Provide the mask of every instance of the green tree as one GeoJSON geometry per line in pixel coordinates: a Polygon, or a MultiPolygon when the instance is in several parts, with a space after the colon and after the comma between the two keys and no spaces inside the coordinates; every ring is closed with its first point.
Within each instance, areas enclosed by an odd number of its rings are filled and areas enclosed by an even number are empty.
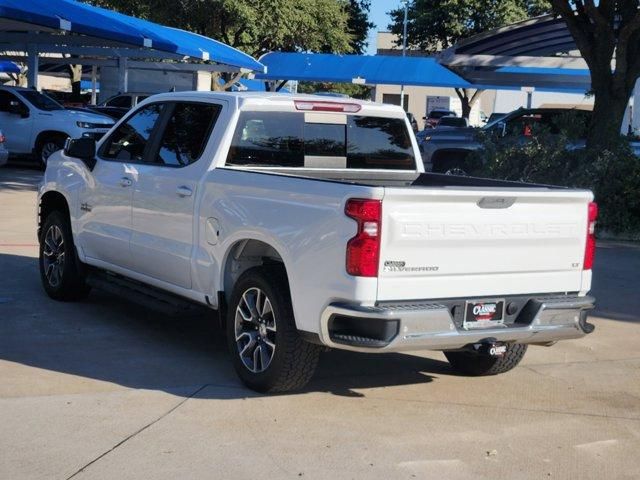
{"type": "Polygon", "coordinates": [[[351,45],[353,53],[363,54],[368,45],[367,40],[368,33],[370,29],[375,28],[375,24],[369,20],[369,16],[371,0],[350,0],[348,8],[349,19],[348,22],[348,29],[352,36],[351,45]]]}
{"type": "Polygon", "coordinates": [[[636,82],[640,75],[640,6],[638,0],[600,0],[596,6],[594,0],[551,0],[554,11],[564,19],[590,71],[592,91],[594,95],[594,110],[590,125],[587,141],[588,146],[598,150],[616,142],[628,103],[636,82]]]}
{"type": "MultiPolygon", "coordinates": [[[[162,24],[184,29],[213,38],[243,51],[256,58],[271,51],[306,51],[348,53],[361,51],[366,44],[366,34],[369,27],[367,14],[369,6],[369,0],[153,0],[85,0],[90,3],[162,24]]],[[[223,88],[230,88],[240,75],[222,75],[227,80],[223,88]]],[[[217,75],[213,74],[212,86],[216,89],[220,88],[217,75]]]]}
{"type": "Polygon", "coordinates": [[[271,51],[321,51],[327,48],[338,53],[347,53],[354,50],[354,37],[349,28],[359,22],[350,23],[350,12],[362,12],[345,0],[136,0],[86,0],[91,3],[166,25],[184,29],[216,39],[256,57],[271,51]]]}
{"type": "MultiPolygon", "coordinates": [[[[407,46],[431,54],[450,47],[463,39],[482,32],[547,12],[551,7],[543,0],[412,0],[408,7],[407,46]]],[[[461,101],[463,116],[468,119],[472,107],[481,95],[482,90],[464,89],[454,89],[461,101]]],[[[389,26],[391,32],[398,36],[398,45],[402,44],[404,9],[400,8],[390,12],[392,22],[389,26]]]]}
{"type": "Polygon", "coordinates": [[[299,82],[298,87],[298,92],[311,94],[319,92],[327,92],[347,95],[350,97],[360,99],[371,99],[371,87],[349,83],[317,82],[299,82]]]}

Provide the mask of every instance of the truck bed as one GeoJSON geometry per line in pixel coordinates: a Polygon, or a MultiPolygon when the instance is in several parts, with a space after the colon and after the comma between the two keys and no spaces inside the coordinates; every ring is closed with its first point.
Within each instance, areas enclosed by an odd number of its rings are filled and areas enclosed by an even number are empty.
{"type": "Polygon", "coordinates": [[[421,173],[413,171],[376,171],[305,169],[300,168],[272,168],[268,169],[259,169],[251,170],[259,173],[282,174],[291,176],[344,183],[363,186],[404,187],[472,187],[485,188],[538,189],[569,190],[567,187],[474,177],[450,175],[433,173],[421,173]]]}

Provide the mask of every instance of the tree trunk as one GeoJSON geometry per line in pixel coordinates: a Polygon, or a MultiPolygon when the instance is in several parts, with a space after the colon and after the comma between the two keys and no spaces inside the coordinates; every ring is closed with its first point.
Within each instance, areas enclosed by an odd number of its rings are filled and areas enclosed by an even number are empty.
{"type": "Polygon", "coordinates": [[[470,116],[472,105],[470,105],[469,96],[468,98],[465,94],[461,99],[462,117],[468,120],[470,116]]]}
{"type": "Polygon", "coordinates": [[[211,91],[226,91],[232,88],[235,83],[242,77],[242,72],[233,73],[211,72],[211,91]],[[221,83],[220,79],[221,80],[225,83],[221,83]]]}
{"type": "Polygon", "coordinates": [[[590,148],[605,148],[616,142],[620,135],[620,130],[628,104],[629,95],[613,95],[610,91],[600,89],[596,90],[593,114],[589,126],[587,138],[587,146],[590,148]]]}
{"type": "Polygon", "coordinates": [[[80,100],[81,92],[82,67],[83,65],[69,65],[70,76],[72,91],[72,98],[76,101],[80,100]]]}
{"type": "Polygon", "coordinates": [[[470,114],[473,107],[475,103],[480,97],[483,91],[479,89],[474,92],[473,95],[469,96],[469,89],[460,89],[456,88],[455,90],[461,102],[462,118],[469,120],[470,114]]]}
{"type": "Polygon", "coordinates": [[[592,88],[595,95],[593,112],[587,134],[587,147],[594,149],[600,149],[609,147],[618,141],[621,133],[621,127],[633,88],[627,85],[621,72],[611,73],[609,64],[599,68],[591,68],[592,88]]]}

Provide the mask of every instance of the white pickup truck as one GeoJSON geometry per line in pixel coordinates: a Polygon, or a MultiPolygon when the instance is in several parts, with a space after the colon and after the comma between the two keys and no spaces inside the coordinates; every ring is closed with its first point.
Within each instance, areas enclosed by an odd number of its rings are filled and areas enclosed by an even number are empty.
{"type": "Polygon", "coordinates": [[[48,96],[33,89],[7,86],[0,85],[0,127],[7,136],[6,147],[12,157],[19,157],[23,156],[34,157],[44,168],[50,155],[64,147],[67,138],[88,137],[94,139],[98,139],[114,125],[114,121],[110,117],[89,111],[67,109],[48,96]]]}
{"type": "Polygon", "coordinates": [[[549,345],[559,340],[579,338],[594,329],[585,316],[595,301],[588,295],[595,244],[593,230],[598,210],[589,191],[424,173],[416,142],[404,112],[397,107],[353,100],[279,94],[191,92],[160,94],[139,104],[97,144],[88,139],[74,140],[50,158],[39,192],[40,271],[45,291],[54,299],[71,300],[85,296],[92,286],[144,296],[151,305],[167,305],[179,299],[217,310],[224,322],[234,365],[244,383],[257,391],[284,391],[303,387],[312,376],[322,347],[377,353],[425,349],[443,351],[455,370],[471,375],[497,374],[511,369],[521,360],[529,344],[549,345]]]}

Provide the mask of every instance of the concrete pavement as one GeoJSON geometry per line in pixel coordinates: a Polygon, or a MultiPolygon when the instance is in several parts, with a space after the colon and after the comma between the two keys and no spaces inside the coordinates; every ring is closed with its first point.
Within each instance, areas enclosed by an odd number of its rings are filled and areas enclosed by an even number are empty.
{"type": "Polygon", "coordinates": [[[81,303],[57,303],[48,299],[39,285],[35,231],[35,184],[39,171],[0,167],[0,479],[34,479],[315,478],[570,479],[640,479],[640,297],[640,247],[604,243],[598,247],[594,288],[599,307],[593,318],[597,331],[585,339],[561,343],[551,348],[531,347],[520,367],[499,377],[467,378],[454,375],[440,353],[392,354],[381,356],[334,352],[323,353],[319,372],[303,393],[262,397],[244,388],[235,377],[222,339],[211,318],[178,319],[165,317],[98,291],[81,303]]]}

